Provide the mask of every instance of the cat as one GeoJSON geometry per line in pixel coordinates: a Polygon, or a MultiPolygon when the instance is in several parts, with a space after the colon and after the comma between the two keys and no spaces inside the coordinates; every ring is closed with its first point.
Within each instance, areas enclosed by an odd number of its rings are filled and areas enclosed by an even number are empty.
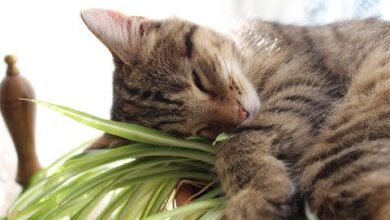
{"type": "MultiPolygon", "coordinates": [[[[232,37],[178,18],[159,20],[127,16],[117,12],[99,9],[92,9],[81,12],[82,20],[92,32],[112,53],[114,61],[112,120],[136,123],[168,132],[179,136],[198,135],[210,138],[223,131],[232,133],[228,142],[217,144],[216,170],[222,189],[229,200],[223,217],[230,220],[253,219],[286,219],[290,217],[293,197],[305,198],[310,208],[322,219],[388,219],[390,215],[390,23],[376,19],[342,22],[321,26],[295,26],[257,20],[250,20],[232,37]]],[[[105,135],[99,143],[104,144],[121,142],[116,137],[105,135]]]]}

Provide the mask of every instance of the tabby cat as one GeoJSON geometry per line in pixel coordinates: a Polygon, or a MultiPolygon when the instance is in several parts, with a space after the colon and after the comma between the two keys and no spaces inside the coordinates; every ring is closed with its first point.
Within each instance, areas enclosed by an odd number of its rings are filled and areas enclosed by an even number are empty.
{"type": "MultiPolygon", "coordinates": [[[[232,136],[228,142],[218,145],[216,169],[222,188],[229,200],[224,216],[230,220],[251,219],[287,219],[290,215],[292,197],[305,198],[312,210],[322,219],[390,219],[390,23],[375,19],[342,22],[316,27],[303,27],[255,20],[247,22],[232,38],[195,24],[175,18],[163,20],[152,20],[141,17],[129,17],[117,12],[90,8],[80,14],[88,27],[113,54],[114,64],[112,120],[132,122],[166,131],[180,136],[199,135],[211,138],[223,131],[231,132],[232,136]]],[[[107,135],[98,143],[113,142],[117,138],[107,135]]]]}

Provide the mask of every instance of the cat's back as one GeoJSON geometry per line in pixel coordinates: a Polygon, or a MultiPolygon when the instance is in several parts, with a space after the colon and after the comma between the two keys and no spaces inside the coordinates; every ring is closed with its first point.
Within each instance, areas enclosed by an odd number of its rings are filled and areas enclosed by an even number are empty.
{"type": "Polygon", "coordinates": [[[243,25],[239,32],[240,41],[251,41],[258,46],[263,44],[262,40],[275,41],[280,44],[277,46],[285,46],[295,48],[306,46],[311,43],[319,44],[319,48],[334,47],[342,45],[347,46],[363,46],[363,44],[375,43],[378,45],[382,43],[390,47],[390,22],[373,18],[367,18],[369,19],[342,21],[325,25],[313,26],[305,26],[291,25],[274,22],[259,20],[252,20],[243,25]]]}
{"type": "Polygon", "coordinates": [[[263,74],[268,71],[269,64],[282,65],[287,62],[305,60],[312,60],[322,65],[330,71],[337,75],[343,80],[349,80],[353,75],[368,58],[379,53],[390,53],[390,22],[372,18],[368,19],[345,21],[319,26],[305,26],[287,25],[278,23],[259,20],[253,20],[244,25],[238,33],[239,42],[249,62],[248,66],[256,66],[257,71],[250,70],[250,74],[254,75],[263,74]]]}

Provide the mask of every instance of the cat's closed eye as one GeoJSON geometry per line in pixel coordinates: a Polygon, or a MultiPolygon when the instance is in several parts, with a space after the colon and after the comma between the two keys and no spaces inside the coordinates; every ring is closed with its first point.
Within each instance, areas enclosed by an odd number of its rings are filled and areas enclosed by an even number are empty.
{"type": "Polygon", "coordinates": [[[213,95],[211,91],[207,89],[206,88],[203,83],[200,77],[196,71],[197,70],[193,70],[192,72],[192,76],[194,83],[199,90],[204,93],[208,95],[213,95]]]}

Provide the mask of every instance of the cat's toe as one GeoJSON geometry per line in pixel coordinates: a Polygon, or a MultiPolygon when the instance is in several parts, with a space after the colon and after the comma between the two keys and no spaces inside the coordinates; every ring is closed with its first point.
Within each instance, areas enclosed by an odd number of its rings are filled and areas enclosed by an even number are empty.
{"type": "Polygon", "coordinates": [[[231,220],[282,220],[286,219],[291,213],[291,209],[287,198],[285,203],[276,203],[271,201],[267,201],[261,193],[248,188],[240,191],[237,195],[233,196],[229,202],[225,212],[226,219],[231,220]]]}

